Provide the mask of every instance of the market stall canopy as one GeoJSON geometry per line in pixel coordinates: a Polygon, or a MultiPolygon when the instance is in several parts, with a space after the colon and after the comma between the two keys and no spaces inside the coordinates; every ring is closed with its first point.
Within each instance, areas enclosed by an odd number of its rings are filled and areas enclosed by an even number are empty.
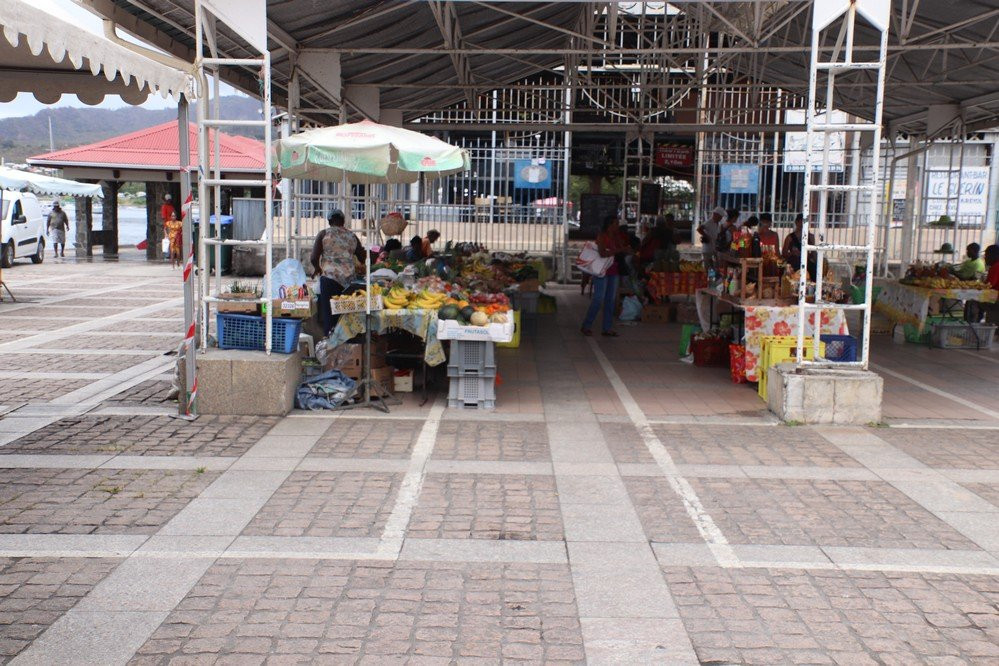
{"type": "Polygon", "coordinates": [[[93,197],[91,196],[103,197],[101,185],[80,183],[75,181],[22,171],[0,166],[0,188],[19,191],[27,190],[36,194],[48,196],[62,196],[67,195],[93,197]]]}
{"type": "Polygon", "coordinates": [[[41,103],[56,103],[62,94],[75,94],[86,104],[99,104],[107,94],[119,95],[130,104],[142,104],[151,92],[176,98],[183,94],[192,99],[191,77],[186,72],[170,67],[53,16],[43,13],[22,0],[1,0],[0,5],[0,25],[4,38],[0,38],[0,102],[9,102],[19,93],[32,93],[41,103]]]}
{"type": "Polygon", "coordinates": [[[470,162],[466,151],[433,137],[409,130],[365,121],[310,130],[275,142],[274,151],[283,177],[337,182],[345,176],[349,182],[356,184],[375,183],[412,183],[417,181],[421,172],[439,177],[467,170],[470,162]]]}

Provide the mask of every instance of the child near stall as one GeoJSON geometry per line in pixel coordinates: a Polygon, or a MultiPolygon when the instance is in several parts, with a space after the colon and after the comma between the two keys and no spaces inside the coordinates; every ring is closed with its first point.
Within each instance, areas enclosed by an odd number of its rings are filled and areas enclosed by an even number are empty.
{"type": "Polygon", "coordinates": [[[183,223],[177,219],[176,212],[170,211],[170,217],[166,222],[164,226],[169,240],[169,246],[171,262],[174,268],[180,267],[182,263],[182,237],[183,223]]]}

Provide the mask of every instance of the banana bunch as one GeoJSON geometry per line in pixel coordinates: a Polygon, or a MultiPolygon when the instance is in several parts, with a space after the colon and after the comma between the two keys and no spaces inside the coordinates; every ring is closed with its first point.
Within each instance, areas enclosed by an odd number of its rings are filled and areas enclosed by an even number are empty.
{"type": "Polygon", "coordinates": [[[387,309],[404,309],[408,307],[412,293],[400,286],[393,286],[383,297],[384,307],[387,309]]]}
{"type": "Polygon", "coordinates": [[[423,290],[417,294],[410,307],[421,309],[429,309],[436,310],[445,304],[448,298],[446,294],[426,291],[428,290],[423,290]]]}

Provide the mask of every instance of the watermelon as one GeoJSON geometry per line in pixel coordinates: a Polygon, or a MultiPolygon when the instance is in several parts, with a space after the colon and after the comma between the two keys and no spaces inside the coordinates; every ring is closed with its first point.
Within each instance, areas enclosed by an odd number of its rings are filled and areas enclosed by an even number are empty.
{"type": "Polygon", "coordinates": [[[474,307],[470,306],[466,306],[460,310],[460,316],[465,322],[470,321],[472,316],[476,311],[474,307]]]}
{"type": "Polygon", "coordinates": [[[445,305],[438,309],[438,318],[442,320],[456,320],[459,316],[459,310],[457,306],[453,305],[445,305]]]}

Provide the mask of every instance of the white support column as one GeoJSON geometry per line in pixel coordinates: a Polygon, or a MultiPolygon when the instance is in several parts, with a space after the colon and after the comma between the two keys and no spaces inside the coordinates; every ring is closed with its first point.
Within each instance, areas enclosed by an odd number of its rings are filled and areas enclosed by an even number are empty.
{"type": "Polygon", "coordinates": [[[202,307],[200,311],[203,350],[207,345],[207,329],[210,304],[219,301],[221,286],[221,256],[223,246],[246,246],[263,247],[265,254],[264,294],[257,300],[265,308],[265,350],[270,353],[272,340],[272,309],[270,305],[273,229],[273,177],[271,145],[272,126],[270,53],[267,48],[266,5],[265,0],[195,0],[196,77],[200,88],[200,101],[198,105],[199,207],[201,213],[199,247],[200,276],[202,287],[202,307]],[[221,151],[218,133],[228,125],[263,127],[265,168],[261,178],[237,181],[239,186],[263,188],[265,193],[265,232],[262,240],[226,240],[221,238],[221,188],[233,182],[223,180],[221,172],[221,151]],[[257,68],[261,93],[261,121],[240,121],[222,118],[218,101],[219,72],[226,67],[257,68]],[[214,25],[217,17],[221,19],[261,53],[258,58],[222,58],[215,48],[214,25]],[[213,194],[216,233],[210,238],[208,234],[209,191],[213,194]],[[208,273],[209,262],[207,252],[214,252],[216,273],[215,293],[211,295],[211,283],[208,273]],[[208,75],[213,75],[215,88],[214,104],[208,104],[208,75]],[[203,52],[206,40],[212,52],[208,58],[203,52]],[[214,142],[209,130],[215,129],[214,142]]]}
{"type": "Polygon", "coordinates": [[[868,216],[865,243],[853,245],[832,245],[825,242],[823,235],[827,225],[827,203],[829,194],[834,191],[858,192],[867,189],[872,202],[876,200],[879,184],[881,151],[876,149],[872,154],[872,176],[869,185],[830,185],[830,135],[845,129],[858,133],[867,131],[873,135],[872,146],[880,147],[887,44],[891,0],[813,0],[810,55],[808,105],[806,112],[806,159],[802,213],[804,217],[800,269],[796,360],[798,365],[806,365],[804,349],[807,324],[813,318],[817,321],[812,330],[814,363],[825,363],[819,352],[820,340],[819,312],[823,309],[860,309],[863,314],[862,342],[860,359],[852,364],[867,369],[869,358],[870,319],[876,233],[875,215],[868,216]],[[844,250],[863,251],[865,258],[865,302],[861,307],[822,302],[822,276],[825,251],[844,250]],[[833,106],[837,73],[861,70],[875,71],[877,78],[877,87],[873,102],[873,120],[872,124],[850,123],[845,126],[834,123],[833,106]],[[855,27],[858,12],[879,34],[878,61],[854,61],[855,27]],[[845,21],[840,44],[828,62],[819,59],[822,32],[841,19],[845,21]],[[822,74],[826,75],[824,120],[816,116],[818,78],[822,74]],[[815,254],[815,293],[813,303],[807,302],[808,266],[811,253],[815,254]],[[819,195],[819,204],[814,226],[817,230],[812,241],[808,239],[813,225],[810,214],[812,194],[819,195]],[[824,138],[821,163],[816,158],[813,142],[816,132],[824,138]]]}

